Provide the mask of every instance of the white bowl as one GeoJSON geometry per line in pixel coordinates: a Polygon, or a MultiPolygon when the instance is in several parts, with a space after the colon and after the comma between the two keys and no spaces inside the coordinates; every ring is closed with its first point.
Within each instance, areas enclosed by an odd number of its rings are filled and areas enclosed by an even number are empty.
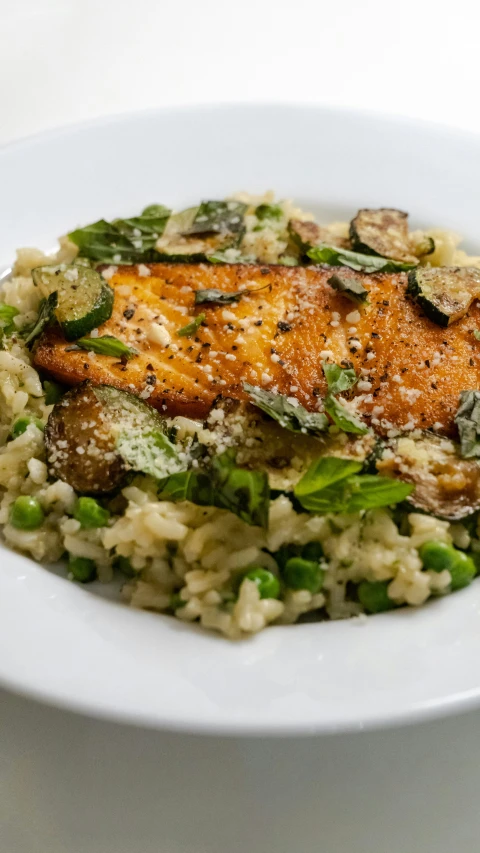
{"type": "MultiPolygon", "coordinates": [[[[234,643],[163,616],[137,611],[74,584],[1,546],[0,597],[0,682],[20,692],[94,715],[160,728],[221,733],[308,733],[358,729],[415,720],[480,704],[480,583],[418,610],[409,609],[357,621],[269,628],[256,638],[234,643]]],[[[352,113],[312,108],[258,106],[191,109],[136,114],[58,131],[24,141],[0,150],[3,217],[0,262],[9,265],[18,246],[51,247],[58,236],[80,223],[132,213],[155,201],[181,208],[201,198],[218,197],[239,189],[260,193],[269,188],[328,219],[347,218],[360,206],[393,206],[410,211],[414,225],[441,225],[465,234],[467,250],[475,248],[480,190],[480,138],[433,126],[352,113]]]]}

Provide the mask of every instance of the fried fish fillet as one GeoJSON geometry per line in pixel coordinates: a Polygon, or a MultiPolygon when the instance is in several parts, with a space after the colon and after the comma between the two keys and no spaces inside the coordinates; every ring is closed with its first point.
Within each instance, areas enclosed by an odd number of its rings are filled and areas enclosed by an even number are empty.
{"type": "MultiPolygon", "coordinates": [[[[126,364],[114,357],[71,349],[58,327],[49,327],[35,348],[35,365],[62,383],[74,385],[88,378],[97,384],[109,384],[135,393],[166,414],[205,417],[218,395],[246,400],[242,384],[246,382],[293,398],[310,411],[320,410],[327,388],[321,365],[325,360],[345,365],[352,364],[360,379],[349,395],[353,408],[382,435],[394,428],[429,428],[452,435],[460,391],[480,387],[480,343],[472,334],[480,325],[480,306],[475,301],[465,318],[445,329],[433,324],[406,294],[407,278],[405,273],[365,275],[361,280],[369,292],[369,304],[360,308],[328,284],[334,270],[320,267],[184,264],[121,266],[104,271],[115,293],[113,316],[97,330],[99,335],[114,335],[139,352],[126,364]],[[195,303],[195,291],[214,289],[226,294],[241,293],[239,300],[229,304],[195,303]],[[182,336],[177,333],[202,312],[206,318],[191,336],[182,336]]],[[[345,278],[354,275],[349,269],[336,270],[345,278]]]]}

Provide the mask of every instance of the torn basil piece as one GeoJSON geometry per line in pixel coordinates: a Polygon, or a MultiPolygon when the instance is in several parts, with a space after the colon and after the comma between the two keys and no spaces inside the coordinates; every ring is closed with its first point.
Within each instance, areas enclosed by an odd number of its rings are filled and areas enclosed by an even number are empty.
{"type": "Polygon", "coordinates": [[[368,427],[358,418],[354,415],[338,400],[329,393],[324,402],[324,406],[325,410],[330,416],[337,427],[344,432],[360,435],[368,433],[368,427]]]}
{"type": "Polygon", "coordinates": [[[382,208],[378,209],[360,209],[350,224],[350,237],[353,249],[357,252],[376,255],[405,263],[414,265],[418,264],[418,258],[413,254],[409,239],[408,222],[408,214],[396,209],[382,208]]]}
{"type": "Polygon", "coordinates": [[[154,249],[157,241],[162,235],[172,211],[163,205],[154,204],[145,208],[140,216],[124,219],[120,219],[114,220],[113,224],[120,232],[123,235],[129,239],[135,249],[143,254],[149,252],[154,249]]]}
{"type": "Polygon", "coordinates": [[[355,385],[358,380],[355,371],[352,367],[347,368],[343,368],[337,364],[324,361],[322,367],[327,383],[329,393],[334,395],[350,389],[355,385]]]}
{"type": "Polygon", "coordinates": [[[96,338],[87,337],[83,337],[77,340],[73,348],[79,347],[81,349],[93,352],[100,355],[104,355],[118,358],[122,360],[129,360],[139,354],[138,351],[128,346],[116,337],[108,335],[104,335],[96,338]]]}
{"type": "Polygon", "coordinates": [[[460,392],[460,404],[455,417],[455,422],[458,429],[460,440],[461,455],[465,458],[476,458],[480,457],[480,391],[472,390],[460,392]]]}
{"type": "Polygon", "coordinates": [[[118,219],[110,223],[105,220],[101,220],[68,233],[69,239],[79,247],[80,256],[98,262],[125,264],[153,261],[157,259],[155,244],[165,229],[169,219],[170,211],[162,205],[149,205],[139,216],[126,219],[118,219]]]}
{"type": "Polygon", "coordinates": [[[286,396],[278,394],[244,383],[243,388],[249,396],[250,402],[275,420],[284,428],[294,432],[315,435],[323,435],[328,428],[329,422],[325,414],[316,412],[308,412],[301,404],[296,405],[288,400],[286,396]]]}
{"type": "Polygon", "coordinates": [[[181,337],[189,337],[195,334],[198,330],[201,325],[204,321],[206,317],[205,313],[200,313],[189,323],[185,326],[177,330],[176,334],[181,337]]]}
{"type": "Polygon", "coordinates": [[[248,291],[226,292],[214,288],[210,289],[198,290],[195,293],[195,304],[211,303],[212,304],[232,304],[239,301],[248,291]]]}
{"type": "Polygon", "coordinates": [[[474,299],[480,298],[480,270],[474,267],[419,267],[409,273],[407,291],[423,309],[427,317],[438,325],[446,327],[462,318],[466,314],[474,299]]]}
{"type": "Polygon", "coordinates": [[[294,495],[304,509],[314,513],[323,514],[336,512],[343,513],[351,513],[374,508],[393,505],[402,501],[414,490],[412,485],[385,477],[365,474],[360,474],[362,463],[335,457],[322,457],[313,463],[295,487],[294,495]]]}
{"type": "Polygon", "coordinates": [[[237,234],[243,230],[243,222],[245,213],[247,209],[247,205],[241,202],[233,201],[203,201],[198,208],[191,224],[182,231],[183,235],[214,234],[223,234],[228,233],[237,234]]]}
{"type": "Polygon", "coordinates": [[[55,312],[58,302],[58,294],[55,290],[45,299],[40,302],[39,312],[38,317],[34,325],[30,329],[25,340],[25,344],[30,348],[35,341],[42,333],[47,326],[54,320],[55,312]]]}
{"type": "Polygon", "coordinates": [[[363,254],[345,249],[323,244],[309,249],[306,253],[309,259],[318,264],[333,266],[345,266],[357,271],[370,272],[389,272],[406,271],[412,269],[416,264],[398,261],[372,255],[363,254]]]}
{"type": "Polygon", "coordinates": [[[344,275],[335,274],[328,279],[328,283],[333,289],[342,294],[356,304],[361,305],[368,304],[368,290],[364,287],[361,275],[352,275],[348,276],[344,275]]]}
{"type": "Polygon", "coordinates": [[[234,449],[230,449],[211,459],[205,468],[173,474],[161,483],[158,495],[161,499],[175,501],[188,500],[200,506],[213,506],[230,511],[249,524],[267,529],[270,498],[270,493],[267,474],[263,472],[247,470],[236,465],[234,449]]]}

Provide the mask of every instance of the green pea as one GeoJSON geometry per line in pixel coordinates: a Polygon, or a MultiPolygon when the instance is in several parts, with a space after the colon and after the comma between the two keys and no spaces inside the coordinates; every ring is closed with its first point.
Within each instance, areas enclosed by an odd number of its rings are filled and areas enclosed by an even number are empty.
{"type": "Polygon", "coordinates": [[[129,558],[120,555],[116,558],[115,562],[115,566],[127,577],[135,577],[137,573],[135,571],[132,566],[129,558]]]}
{"type": "Polygon", "coordinates": [[[307,590],[312,593],[316,593],[321,589],[324,579],[324,572],[317,561],[303,559],[302,557],[292,557],[287,562],[283,574],[284,580],[287,587],[296,590],[307,590]]]}
{"type": "Polygon", "coordinates": [[[243,578],[255,582],[259,590],[260,598],[264,599],[269,598],[279,598],[280,592],[280,584],[278,578],[271,572],[263,568],[260,567],[249,570],[243,578]]]}
{"type": "Polygon", "coordinates": [[[68,565],[69,571],[73,574],[74,579],[82,583],[87,583],[92,581],[95,579],[97,574],[96,565],[94,561],[90,559],[82,557],[70,556],[68,565]]]}
{"type": "Polygon", "coordinates": [[[12,427],[11,432],[11,437],[15,439],[24,433],[27,429],[29,425],[33,423],[40,431],[44,431],[44,424],[40,419],[32,417],[26,416],[22,416],[16,420],[12,427]]]}
{"type": "Polygon", "coordinates": [[[446,570],[450,571],[451,568],[455,563],[458,553],[454,547],[444,542],[438,541],[427,541],[419,549],[419,555],[425,568],[439,572],[446,570]]]}
{"type": "Polygon", "coordinates": [[[362,581],[357,588],[358,599],[367,613],[378,613],[387,611],[396,607],[395,603],[388,595],[388,588],[389,582],[376,582],[362,581]]]}
{"type": "Polygon", "coordinates": [[[306,560],[319,562],[324,556],[323,551],[322,545],[317,541],[312,541],[303,546],[301,553],[302,558],[306,560]]]}
{"type": "Polygon", "coordinates": [[[62,397],[64,393],[63,387],[57,383],[47,380],[43,381],[43,388],[45,396],[45,405],[51,405],[57,403],[62,397]]]}
{"type": "Polygon", "coordinates": [[[256,207],[255,213],[256,217],[260,220],[271,219],[276,220],[280,220],[283,215],[283,211],[279,205],[274,205],[262,204],[256,207]]]}
{"type": "Polygon", "coordinates": [[[289,559],[296,556],[300,556],[302,553],[302,546],[294,544],[282,545],[277,552],[273,554],[274,557],[279,567],[280,571],[283,571],[289,559]]]}
{"type": "Polygon", "coordinates": [[[456,590],[469,585],[475,576],[476,572],[476,568],[473,558],[462,551],[456,551],[456,560],[453,566],[449,569],[451,577],[451,589],[456,590]]]}
{"type": "Polygon", "coordinates": [[[81,526],[86,529],[97,528],[106,526],[110,517],[110,513],[99,504],[94,498],[88,497],[80,497],[76,505],[73,516],[76,520],[80,522],[81,526]]]}
{"type": "Polygon", "coordinates": [[[183,607],[186,605],[186,601],[185,601],[180,597],[180,593],[176,592],[171,595],[170,599],[169,608],[174,611],[183,607]]]}
{"type": "Polygon", "coordinates": [[[44,518],[44,514],[39,502],[35,497],[29,496],[20,496],[11,504],[9,519],[11,525],[17,529],[30,531],[37,529],[43,524],[44,518]]]}

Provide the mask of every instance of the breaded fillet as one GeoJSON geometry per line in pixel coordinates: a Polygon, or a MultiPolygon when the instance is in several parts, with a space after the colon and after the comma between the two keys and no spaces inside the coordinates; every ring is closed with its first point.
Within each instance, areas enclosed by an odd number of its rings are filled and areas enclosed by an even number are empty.
{"type": "Polygon", "coordinates": [[[74,385],[88,378],[96,383],[107,383],[137,394],[168,415],[205,416],[218,395],[244,399],[243,382],[293,397],[309,410],[321,409],[326,389],[321,362],[352,363],[360,380],[351,393],[358,412],[364,414],[378,432],[385,433],[393,427],[433,429],[450,435],[454,430],[453,420],[461,390],[480,387],[480,344],[472,334],[480,325],[480,307],[476,301],[465,317],[444,330],[425,317],[420,307],[405,296],[407,277],[405,273],[365,275],[362,280],[369,293],[369,305],[359,308],[327,283],[334,271],[350,277],[351,270],[314,267],[186,264],[119,266],[108,280],[115,292],[114,311],[109,321],[99,328],[98,335],[113,335],[139,351],[127,364],[115,358],[71,349],[57,326],[49,328],[38,343],[34,357],[35,365],[63,383],[74,385]],[[226,293],[244,291],[244,295],[234,304],[194,304],[194,291],[214,288],[226,293]],[[176,333],[201,312],[205,314],[205,321],[190,338],[176,333]]]}

